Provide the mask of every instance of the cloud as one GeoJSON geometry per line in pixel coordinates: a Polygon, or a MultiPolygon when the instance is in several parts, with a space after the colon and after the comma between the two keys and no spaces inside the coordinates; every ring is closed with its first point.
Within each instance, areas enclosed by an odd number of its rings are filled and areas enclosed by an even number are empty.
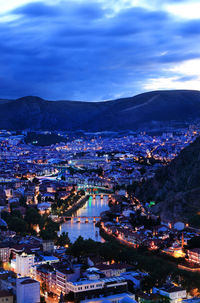
{"type": "Polygon", "coordinates": [[[48,5],[42,2],[32,2],[16,8],[12,11],[12,14],[29,16],[30,17],[38,17],[51,16],[55,16],[62,12],[58,6],[52,5],[48,5]]]}
{"type": "Polygon", "coordinates": [[[190,1],[182,1],[175,3],[169,3],[171,2],[166,3],[165,8],[168,12],[183,19],[191,19],[189,20],[199,19],[200,17],[200,4],[199,0],[192,0],[190,1]]]}
{"type": "Polygon", "coordinates": [[[167,69],[168,76],[148,79],[148,80],[144,85],[144,89],[146,90],[171,89],[188,89],[197,90],[199,89],[200,77],[200,59],[191,59],[193,60],[188,60],[181,63],[179,63],[175,66],[167,69]],[[173,73],[173,76],[169,76],[172,75],[173,73]]]}
{"type": "Polygon", "coordinates": [[[180,68],[180,64],[186,62],[194,68],[191,60],[199,59],[200,53],[196,36],[198,32],[192,21],[177,19],[164,10],[150,10],[144,7],[126,5],[120,9],[114,10],[103,2],[104,1],[60,1],[55,4],[41,1],[26,4],[11,11],[8,16],[18,16],[14,20],[0,23],[0,31],[1,35],[0,48],[0,97],[20,97],[24,95],[38,95],[44,98],[51,99],[98,100],[132,95],[141,92],[145,89],[160,86],[161,89],[166,82],[174,88],[175,83],[183,83],[187,85],[188,81],[196,81],[194,77],[199,76],[197,71],[193,74],[188,74],[186,69],[180,68]],[[174,69],[175,65],[181,69],[174,69]]]}
{"type": "Polygon", "coordinates": [[[176,81],[180,82],[184,82],[196,80],[200,80],[199,79],[198,75],[188,75],[190,76],[185,76],[177,78],[176,81]]]}
{"type": "Polygon", "coordinates": [[[81,3],[81,5],[75,4],[76,2],[72,1],[68,0],[70,1],[63,1],[61,5],[55,4],[50,4],[43,2],[34,2],[28,3],[23,6],[18,7],[13,10],[12,9],[12,14],[20,15],[24,15],[28,17],[54,17],[59,15],[59,17],[68,17],[78,15],[76,16],[81,16],[81,18],[90,20],[93,19],[97,19],[103,17],[106,10],[99,4],[95,2],[85,3],[81,3]]]}
{"type": "Polygon", "coordinates": [[[195,36],[200,35],[200,20],[193,20],[191,21],[185,22],[183,26],[180,29],[180,34],[184,36],[195,36]]]}

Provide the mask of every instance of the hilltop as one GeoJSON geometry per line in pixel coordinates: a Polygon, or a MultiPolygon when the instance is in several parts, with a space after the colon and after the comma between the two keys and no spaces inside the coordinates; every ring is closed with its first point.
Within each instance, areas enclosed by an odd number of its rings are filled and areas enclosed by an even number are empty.
{"type": "Polygon", "coordinates": [[[15,100],[4,100],[0,101],[0,129],[21,130],[19,129],[44,130],[68,130],[103,131],[108,130],[112,131],[131,130],[136,130],[144,126],[149,127],[152,125],[168,124],[172,121],[176,121],[185,123],[200,118],[200,91],[178,90],[176,91],[157,91],[145,93],[132,97],[109,101],[97,102],[63,101],[49,101],[36,97],[31,96],[25,97],[15,100]]]}

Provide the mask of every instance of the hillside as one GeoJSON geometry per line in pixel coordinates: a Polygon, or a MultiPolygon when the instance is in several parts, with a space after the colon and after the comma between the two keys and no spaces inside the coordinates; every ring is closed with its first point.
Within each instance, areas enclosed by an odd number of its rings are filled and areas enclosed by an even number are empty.
{"type": "Polygon", "coordinates": [[[200,218],[197,214],[200,210],[200,138],[197,138],[194,143],[182,150],[178,157],[173,160],[167,167],[163,167],[158,171],[153,179],[147,181],[136,189],[136,196],[145,201],[149,201],[153,200],[157,203],[153,210],[156,214],[160,214],[163,219],[177,219],[189,221],[196,225],[196,221],[200,223],[200,218]]]}
{"type": "Polygon", "coordinates": [[[158,91],[141,94],[133,97],[110,101],[98,102],[55,101],[55,102],[44,100],[38,97],[25,97],[15,100],[2,100],[0,103],[0,129],[9,129],[14,130],[18,129],[47,130],[75,130],[98,131],[111,130],[115,131],[124,130],[136,130],[140,127],[144,126],[159,125],[159,123],[168,123],[172,121],[186,122],[200,117],[200,91],[183,91],[158,91]]]}

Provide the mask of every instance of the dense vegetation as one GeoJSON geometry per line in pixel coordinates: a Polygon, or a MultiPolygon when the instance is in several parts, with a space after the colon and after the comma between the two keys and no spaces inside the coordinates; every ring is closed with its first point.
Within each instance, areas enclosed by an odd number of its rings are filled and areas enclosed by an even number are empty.
{"type": "Polygon", "coordinates": [[[66,142],[68,141],[66,137],[60,136],[56,134],[52,133],[53,134],[38,134],[35,132],[29,132],[25,138],[25,143],[30,143],[36,145],[43,146],[50,145],[62,142],[66,142]]]}
{"type": "Polygon", "coordinates": [[[182,150],[179,156],[172,161],[169,165],[158,170],[154,178],[141,183],[137,186],[134,185],[134,190],[137,197],[143,201],[156,201],[157,204],[154,208],[154,212],[161,215],[162,218],[188,220],[193,226],[200,226],[200,217],[198,213],[200,209],[200,138],[197,138],[196,141],[182,150]]]}
{"type": "Polygon", "coordinates": [[[30,208],[26,208],[26,212],[24,218],[22,215],[19,210],[11,210],[11,213],[6,212],[2,212],[2,217],[6,222],[8,226],[9,230],[15,231],[17,234],[24,235],[28,234],[29,235],[37,234],[36,229],[37,225],[40,229],[39,233],[42,238],[46,240],[49,239],[53,240],[57,240],[58,239],[57,232],[59,229],[59,224],[52,221],[52,220],[49,216],[45,214],[41,216],[36,208],[32,207],[30,208]]]}
{"type": "Polygon", "coordinates": [[[85,194],[84,190],[80,190],[76,194],[72,188],[71,194],[65,199],[58,199],[57,197],[57,193],[56,196],[55,203],[52,204],[52,213],[56,215],[64,215],[71,216],[75,210],[79,208],[80,206],[85,204],[88,198],[88,196],[85,196],[85,194]],[[81,201],[80,202],[80,203],[77,202],[81,201]],[[70,211],[69,209],[70,207],[70,211]]]}

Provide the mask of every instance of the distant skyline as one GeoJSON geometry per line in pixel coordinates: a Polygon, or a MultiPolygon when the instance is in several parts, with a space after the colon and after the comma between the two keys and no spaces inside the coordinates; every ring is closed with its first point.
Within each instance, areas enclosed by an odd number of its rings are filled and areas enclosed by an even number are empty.
{"type": "Polygon", "coordinates": [[[98,101],[126,97],[147,91],[165,89],[200,89],[200,0],[89,0],[31,0],[0,0],[0,32],[1,36],[0,55],[0,98],[17,98],[27,95],[37,95],[44,99],[55,100],[63,99],[68,100],[98,101]]]}

